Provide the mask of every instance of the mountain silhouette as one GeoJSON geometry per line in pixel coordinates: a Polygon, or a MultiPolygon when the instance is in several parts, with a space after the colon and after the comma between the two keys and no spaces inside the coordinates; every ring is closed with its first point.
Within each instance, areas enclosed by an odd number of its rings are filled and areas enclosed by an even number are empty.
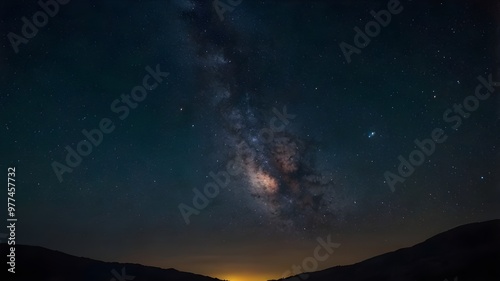
{"type": "MultiPolygon", "coordinates": [[[[419,244],[374,257],[352,265],[340,266],[286,278],[281,281],[407,281],[500,281],[500,219],[460,226],[432,237],[419,244]]],[[[28,281],[165,281],[221,281],[218,279],[171,269],[164,269],[136,264],[107,262],[69,255],[64,253],[36,246],[16,245],[16,273],[11,275],[9,280],[28,281]]],[[[4,243],[0,247],[0,254],[5,257],[10,246],[4,243]]]]}
{"type": "MultiPolygon", "coordinates": [[[[126,263],[105,262],[71,255],[37,246],[17,245],[15,249],[16,255],[16,274],[8,273],[2,273],[2,276],[9,274],[10,280],[21,281],[131,281],[221,281],[218,279],[186,272],[178,271],[174,269],[164,269],[136,264],[126,263]]],[[[8,245],[4,243],[0,245],[0,252],[3,257],[7,256],[8,245]]]]}
{"type": "Polygon", "coordinates": [[[311,281],[445,281],[500,281],[500,220],[493,220],[484,222],[463,225],[439,234],[411,247],[401,249],[374,257],[352,265],[334,267],[320,271],[293,276],[279,280],[294,281],[304,280],[311,281]]]}

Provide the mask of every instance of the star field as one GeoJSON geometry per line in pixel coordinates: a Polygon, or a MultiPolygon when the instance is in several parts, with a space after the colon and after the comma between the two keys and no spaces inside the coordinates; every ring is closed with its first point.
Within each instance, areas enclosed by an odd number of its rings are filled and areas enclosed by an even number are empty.
{"type": "MultiPolygon", "coordinates": [[[[442,118],[444,112],[474,93],[480,76],[500,81],[498,45],[498,16],[491,1],[400,1],[404,9],[348,63],[339,45],[342,41],[354,45],[355,27],[362,27],[373,18],[369,11],[385,9],[388,1],[243,1],[221,19],[211,1],[70,1],[32,38],[15,53],[7,36],[3,36],[0,55],[1,168],[15,166],[18,174],[19,243],[40,246],[103,260],[132,262],[238,280],[250,275],[263,280],[277,278],[297,260],[302,260],[314,247],[317,238],[329,235],[342,246],[328,260],[320,264],[320,269],[351,263],[411,245],[457,225],[498,218],[499,178],[500,102],[498,86],[456,129],[442,118]],[[387,170],[397,174],[399,154],[407,158],[416,147],[413,140],[430,138],[434,128],[443,128],[448,138],[391,192],[384,174],[387,170]],[[115,127],[112,132],[103,134],[102,142],[59,180],[51,164],[55,161],[67,166],[67,145],[77,150],[78,143],[86,138],[81,131],[99,128],[102,118],[109,118],[115,127]],[[148,67],[170,73],[122,119],[109,105],[142,83],[148,67]],[[194,203],[194,199],[210,182],[216,195],[194,203]],[[188,207],[188,224],[180,204],[188,207]],[[231,176],[227,167],[240,170],[231,176]]],[[[1,34],[21,33],[22,17],[32,15],[40,9],[34,1],[7,1],[1,5],[1,34]]]]}

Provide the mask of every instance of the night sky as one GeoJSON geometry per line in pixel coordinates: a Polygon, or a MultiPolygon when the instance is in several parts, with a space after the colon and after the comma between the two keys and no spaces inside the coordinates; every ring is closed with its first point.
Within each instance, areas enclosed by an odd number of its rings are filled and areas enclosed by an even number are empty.
{"type": "MultiPolygon", "coordinates": [[[[227,10],[221,13],[211,0],[139,1],[71,1],[63,5],[34,36],[13,47],[11,32],[23,37],[23,16],[32,21],[34,14],[42,9],[36,1],[1,1],[0,27],[2,38],[0,53],[0,167],[7,178],[7,167],[16,167],[17,242],[107,261],[131,262],[192,272],[235,281],[275,279],[313,253],[320,237],[341,244],[327,260],[319,263],[319,269],[352,263],[423,241],[430,236],[462,224],[499,218],[500,173],[500,87],[488,84],[488,79],[500,82],[500,11],[493,1],[400,1],[398,13],[365,45],[355,46],[355,26],[364,31],[366,24],[375,19],[369,11],[387,10],[389,1],[280,1],[222,0],[227,10]],[[441,135],[414,155],[415,169],[399,168],[401,157],[409,161],[410,154],[418,148],[414,141],[432,140],[434,134],[441,135]],[[349,45],[353,53],[344,55],[341,42],[349,45]],[[88,155],[75,157],[79,150],[88,155]]],[[[1,192],[0,199],[5,203],[7,192],[1,192]]]]}

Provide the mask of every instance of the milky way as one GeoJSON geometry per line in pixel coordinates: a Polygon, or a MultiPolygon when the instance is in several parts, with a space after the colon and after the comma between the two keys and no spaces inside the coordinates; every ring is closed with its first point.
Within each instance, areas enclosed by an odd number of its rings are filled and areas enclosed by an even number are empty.
{"type": "MultiPolygon", "coordinates": [[[[275,130],[271,133],[262,133],[263,129],[269,131],[269,122],[276,115],[273,111],[282,111],[287,101],[270,101],[263,96],[265,85],[260,78],[261,74],[251,68],[261,62],[249,61],[248,57],[256,57],[252,50],[245,47],[250,43],[232,28],[230,21],[220,22],[208,1],[194,1],[186,5],[183,17],[198,59],[199,90],[205,102],[215,114],[215,121],[221,129],[222,145],[226,155],[226,161],[238,160],[244,168],[243,189],[249,194],[255,209],[263,210],[267,217],[281,227],[313,228],[331,219],[335,208],[335,172],[320,171],[314,157],[316,146],[314,140],[302,137],[304,133],[291,120],[284,130],[275,130]]],[[[289,114],[295,116],[288,107],[289,114]]],[[[270,47],[261,46],[265,49],[270,47]]]]}
{"type": "MultiPolygon", "coordinates": [[[[495,219],[500,215],[500,95],[500,87],[454,130],[443,119],[443,112],[460,104],[476,92],[478,75],[500,81],[500,12],[493,1],[400,1],[405,10],[390,21],[348,64],[339,45],[343,42],[354,44],[357,26],[364,31],[366,24],[377,21],[372,12],[387,9],[388,0],[372,1],[216,0],[225,3],[241,2],[221,20],[213,5],[215,0],[67,1],[49,21],[15,51],[7,35],[12,32],[24,37],[33,16],[48,11],[33,1],[2,1],[2,66],[0,72],[2,117],[2,162],[5,180],[8,167],[16,167],[16,203],[23,218],[16,227],[17,244],[38,246],[92,259],[147,265],[212,276],[224,280],[270,280],[313,257],[319,238],[342,244],[328,259],[318,263],[318,270],[355,263],[374,256],[413,245],[459,225],[495,219]],[[414,140],[428,140],[436,127],[445,129],[448,138],[425,157],[425,161],[392,192],[384,176],[386,171],[398,171],[399,155],[406,158],[418,148],[414,140]],[[142,83],[147,65],[171,74],[122,120],[109,109],[112,102],[127,96],[142,83]],[[66,146],[75,148],[78,143],[94,144],[91,152],[59,182],[50,163],[70,159],[66,146]],[[109,118],[116,127],[111,133],[99,133],[103,118],[109,118]],[[230,163],[239,163],[240,173],[229,176],[230,163]],[[181,204],[191,208],[188,213],[180,211],[181,204]]],[[[114,276],[108,271],[105,277],[92,280],[108,280],[114,276]]],[[[128,274],[143,278],[127,267],[128,274]]]]}

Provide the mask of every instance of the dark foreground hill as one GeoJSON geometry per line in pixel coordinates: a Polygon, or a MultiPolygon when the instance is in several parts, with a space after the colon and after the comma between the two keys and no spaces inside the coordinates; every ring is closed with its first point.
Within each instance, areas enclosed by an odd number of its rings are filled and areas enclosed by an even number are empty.
{"type": "MultiPolygon", "coordinates": [[[[178,271],[174,269],[164,269],[136,264],[103,262],[86,258],[78,257],[40,247],[21,245],[16,246],[16,274],[8,273],[4,264],[4,270],[0,275],[8,278],[1,277],[0,280],[27,281],[137,281],[220,281],[219,279],[178,271]]],[[[7,254],[7,244],[4,243],[0,245],[0,251],[4,261],[7,254]]]]}
{"type": "Polygon", "coordinates": [[[463,225],[437,235],[409,248],[405,248],[368,259],[359,263],[347,266],[340,266],[307,274],[307,279],[302,279],[298,276],[286,278],[287,281],[297,280],[318,281],[442,281],[446,280],[469,281],[500,281],[500,219],[485,222],[463,225]]]}
{"type": "MultiPolygon", "coordinates": [[[[442,281],[446,280],[451,281],[500,281],[500,219],[461,226],[437,235],[417,245],[381,255],[353,265],[336,267],[307,274],[307,279],[302,279],[298,276],[287,278],[288,281],[297,281],[301,280],[314,281],[442,281]]],[[[135,264],[113,263],[99,261],[70,255],[40,247],[20,245],[16,247],[16,274],[6,273],[5,265],[1,280],[36,281],[167,281],[220,281],[219,279],[178,271],[174,269],[163,269],[135,264]]],[[[8,249],[7,244],[0,244],[0,254],[5,257],[8,249]]]]}

